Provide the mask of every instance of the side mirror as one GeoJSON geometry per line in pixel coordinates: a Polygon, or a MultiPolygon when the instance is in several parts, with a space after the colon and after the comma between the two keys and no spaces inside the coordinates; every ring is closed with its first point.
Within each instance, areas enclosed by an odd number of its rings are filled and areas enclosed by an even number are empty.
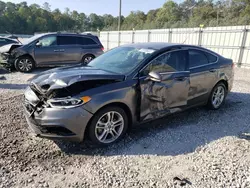
{"type": "Polygon", "coordinates": [[[37,47],[41,47],[42,46],[40,42],[41,41],[37,41],[35,45],[37,47]]]}
{"type": "Polygon", "coordinates": [[[149,79],[156,82],[161,82],[162,80],[162,76],[158,73],[154,72],[150,72],[149,75],[149,79]]]}

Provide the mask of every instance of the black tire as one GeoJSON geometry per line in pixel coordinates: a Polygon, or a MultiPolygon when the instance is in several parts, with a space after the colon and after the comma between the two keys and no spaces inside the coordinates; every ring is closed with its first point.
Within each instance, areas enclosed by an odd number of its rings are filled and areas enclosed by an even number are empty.
{"type": "Polygon", "coordinates": [[[91,54],[86,54],[88,55],[84,55],[82,59],[82,63],[85,65],[86,65],[95,58],[95,56],[91,54]]]}
{"type": "Polygon", "coordinates": [[[31,57],[27,56],[23,56],[21,57],[20,57],[16,60],[14,65],[16,70],[22,72],[27,73],[32,71],[35,67],[35,63],[33,59],[31,57]]]}
{"type": "Polygon", "coordinates": [[[217,84],[213,89],[209,97],[209,99],[207,105],[208,108],[213,110],[217,110],[218,109],[224,104],[226,96],[227,96],[227,91],[226,87],[224,83],[221,82],[217,84]],[[219,88],[223,89],[224,94],[223,101],[222,99],[218,101],[221,101],[218,104],[217,106],[215,102],[212,101],[215,101],[215,97],[214,96],[216,91],[217,93],[218,89],[219,88]]]}
{"type": "MultiPolygon", "coordinates": [[[[91,142],[94,144],[100,145],[104,146],[112,144],[116,142],[122,138],[126,132],[128,128],[128,118],[126,113],[122,108],[113,106],[112,106],[105,108],[96,113],[90,123],[88,128],[88,132],[87,132],[91,142]],[[103,134],[104,128],[98,129],[98,128],[96,129],[97,124],[101,119],[106,117],[105,113],[106,114],[110,112],[116,112],[120,114],[122,116],[124,124],[124,125],[121,131],[115,131],[117,132],[115,133],[120,132],[119,136],[114,140],[109,142],[101,142],[97,137],[99,133],[98,132],[99,130],[101,135],[103,134]]],[[[108,136],[110,136],[112,137],[111,133],[108,133],[107,139],[109,138],[108,136]]],[[[107,125],[102,125],[105,126],[107,125]]],[[[115,118],[115,115],[114,116],[115,118]]]]}

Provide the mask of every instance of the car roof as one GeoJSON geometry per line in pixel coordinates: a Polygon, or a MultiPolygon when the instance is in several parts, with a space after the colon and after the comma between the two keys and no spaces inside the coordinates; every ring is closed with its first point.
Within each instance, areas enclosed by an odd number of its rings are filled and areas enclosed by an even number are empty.
{"type": "Polygon", "coordinates": [[[49,32],[51,33],[47,33],[37,34],[41,36],[51,35],[55,35],[70,36],[83,36],[92,37],[96,37],[98,36],[88,33],[75,33],[61,32],[49,32]]]}
{"type": "Polygon", "coordinates": [[[147,42],[145,43],[135,43],[122,45],[122,46],[127,47],[141,48],[152,49],[159,50],[170,47],[170,48],[173,47],[191,47],[204,49],[202,47],[193,45],[189,45],[177,43],[173,43],[161,42],[147,42]]]}
{"type": "Polygon", "coordinates": [[[194,45],[183,44],[177,43],[158,42],[147,42],[145,43],[134,43],[122,45],[121,47],[129,47],[140,48],[149,49],[160,50],[168,48],[177,47],[182,47],[193,48],[203,50],[209,52],[218,56],[221,56],[215,52],[200,46],[194,45]]]}
{"type": "Polygon", "coordinates": [[[160,42],[148,42],[146,43],[135,43],[123,45],[125,47],[143,48],[149,49],[153,49],[158,50],[169,47],[180,46],[181,44],[172,43],[160,42]]]}

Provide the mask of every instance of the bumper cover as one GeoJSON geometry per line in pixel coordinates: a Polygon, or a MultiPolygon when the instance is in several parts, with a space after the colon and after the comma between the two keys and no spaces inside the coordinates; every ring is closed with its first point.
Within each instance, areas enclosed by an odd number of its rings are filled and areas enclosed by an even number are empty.
{"type": "Polygon", "coordinates": [[[85,130],[89,121],[93,115],[86,111],[82,106],[74,108],[68,109],[45,108],[39,113],[35,111],[31,114],[30,111],[27,107],[27,104],[24,104],[24,113],[30,129],[34,132],[37,136],[50,139],[62,139],[72,141],[79,142],[83,141],[84,137],[85,130]]]}

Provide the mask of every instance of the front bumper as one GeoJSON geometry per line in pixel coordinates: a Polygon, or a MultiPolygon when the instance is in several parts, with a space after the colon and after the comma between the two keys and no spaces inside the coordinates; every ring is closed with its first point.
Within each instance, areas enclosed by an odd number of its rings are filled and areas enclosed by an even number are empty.
{"type": "Polygon", "coordinates": [[[8,69],[12,70],[14,68],[14,64],[15,60],[9,53],[1,53],[0,56],[0,65],[5,68],[8,69]]]}
{"type": "Polygon", "coordinates": [[[37,136],[50,139],[62,139],[70,141],[81,142],[84,138],[84,134],[88,123],[92,116],[92,114],[86,111],[82,106],[74,108],[68,109],[49,108],[45,108],[40,112],[35,111],[32,113],[30,113],[30,109],[27,106],[27,102],[25,102],[23,106],[24,106],[24,111],[26,119],[30,128],[37,136]]]}

